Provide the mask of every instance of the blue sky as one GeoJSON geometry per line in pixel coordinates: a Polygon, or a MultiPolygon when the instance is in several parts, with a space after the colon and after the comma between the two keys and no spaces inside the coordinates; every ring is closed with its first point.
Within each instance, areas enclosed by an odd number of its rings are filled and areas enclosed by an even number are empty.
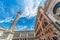
{"type": "Polygon", "coordinates": [[[21,11],[22,14],[17,23],[16,22],[15,30],[24,30],[22,29],[33,30],[34,29],[35,21],[36,21],[36,17],[37,13],[36,14],[37,10],[37,7],[40,6],[44,6],[44,0],[0,0],[0,26],[2,26],[8,29],[10,28],[11,24],[12,24],[14,19],[16,16],[18,11],[21,11]]]}

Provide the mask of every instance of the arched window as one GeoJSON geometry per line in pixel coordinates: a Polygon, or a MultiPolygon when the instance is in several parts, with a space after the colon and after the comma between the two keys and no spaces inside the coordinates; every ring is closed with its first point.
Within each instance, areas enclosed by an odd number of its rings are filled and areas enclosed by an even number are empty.
{"type": "Polygon", "coordinates": [[[60,2],[59,2],[54,6],[53,11],[54,17],[56,20],[60,20],[60,2]]]}
{"type": "Polygon", "coordinates": [[[53,38],[53,40],[57,40],[59,39],[55,36],[51,38],[53,38]]]}
{"type": "Polygon", "coordinates": [[[53,14],[56,14],[57,12],[57,10],[60,6],[60,2],[59,2],[54,6],[53,10],[53,14]]]}

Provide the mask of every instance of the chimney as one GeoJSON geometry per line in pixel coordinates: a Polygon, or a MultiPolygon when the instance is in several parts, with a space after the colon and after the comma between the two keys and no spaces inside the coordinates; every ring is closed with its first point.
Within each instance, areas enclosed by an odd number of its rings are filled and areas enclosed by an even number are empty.
{"type": "Polygon", "coordinates": [[[18,21],[19,18],[21,14],[22,13],[18,12],[16,17],[13,22],[9,30],[11,33],[13,31],[17,21],[18,21]]]}

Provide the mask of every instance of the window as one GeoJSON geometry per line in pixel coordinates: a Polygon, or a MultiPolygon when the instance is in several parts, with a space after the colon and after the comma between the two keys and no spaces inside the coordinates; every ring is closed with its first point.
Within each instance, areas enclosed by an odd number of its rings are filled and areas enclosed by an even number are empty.
{"type": "Polygon", "coordinates": [[[40,20],[41,22],[42,16],[42,15],[41,13],[40,20]]]}
{"type": "Polygon", "coordinates": [[[49,30],[48,28],[48,32],[51,32],[50,28],[49,30]]]}
{"type": "Polygon", "coordinates": [[[42,24],[43,29],[46,27],[44,26],[46,25],[42,24]]]}
{"type": "Polygon", "coordinates": [[[43,32],[42,35],[44,35],[43,32]]]}
{"type": "Polygon", "coordinates": [[[45,34],[49,33],[47,32],[46,30],[45,34]]]}
{"type": "Polygon", "coordinates": [[[45,39],[44,38],[44,40],[45,40],[45,39]]]}
{"type": "Polygon", "coordinates": [[[20,37],[27,37],[27,32],[21,32],[20,35],[20,37]]]}
{"type": "Polygon", "coordinates": [[[48,24],[47,20],[45,18],[44,21],[45,26],[49,25],[48,24]]]}
{"type": "Polygon", "coordinates": [[[40,31],[40,29],[38,32],[39,35],[40,31]]]}
{"type": "Polygon", "coordinates": [[[57,35],[57,33],[52,33],[55,35],[57,35]]]}
{"type": "Polygon", "coordinates": [[[12,39],[15,40],[20,40],[18,39],[12,39]]]}
{"type": "Polygon", "coordinates": [[[52,40],[50,39],[52,38],[48,37],[49,40],[52,40]]]}
{"type": "Polygon", "coordinates": [[[51,29],[52,28],[48,29],[48,32],[54,31],[51,29]]]}
{"type": "Polygon", "coordinates": [[[48,24],[48,22],[44,22],[45,26],[49,25],[48,24]]]}
{"type": "Polygon", "coordinates": [[[27,40],[25,37],[23,40],[27,40]]]}
{"type": "Polygon", "coordinates": [[[53,40],[57,40],[59,39],[55,36],[51,38],[53,38],[53,40]]]}
{"type": "Polygon", "coordinates": [[[56,23],[59,27],[60,25],[57,21],[56,23]]]}
{"type": "Polygon", "coordinates": [[[54,6],[53,10],[53,14],[56,14],[57,10],[60,6],[60,2],[59,2],[54,6]]]}
{"type": "Polygon", "coordinates": [[[28,32],[28,37],[34,37],[34,32],[28,32]]]}
{"type": "Polygon", "coordinates": [[[22,38],[19,39],[22,40],[22,38]]]}
{"type": "Polygon", "coordinates": [[[55,19],[60,20],[60,2],[59,2],[54,6],[53,11],[53,12],[55,19]]]}
{"type": "Polygon", "coordinates": [[[53,31],[51,28],[49,29],[52,31],[53,31]]]}

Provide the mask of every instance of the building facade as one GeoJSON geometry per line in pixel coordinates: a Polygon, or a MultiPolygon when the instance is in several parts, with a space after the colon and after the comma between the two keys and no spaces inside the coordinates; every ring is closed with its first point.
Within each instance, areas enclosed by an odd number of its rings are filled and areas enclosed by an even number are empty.
{"type": "Polygon", "coordinates": [[[19,31],[15,31],[14,33],[13,40],[39,40],[37,37],[36,39],[35,32],[34,30],[21,30],[19,31]]]}
{"type": "Polygon", "coordinates": [[[46,15],[49,19],[51,24],[52,24],[54,29],[59,37],[60,39],[60,0],[46,0],[45,5],[44,12],[45,10],[46,15]]]}
{"type": "Polygon", "coordinates": [[[60,0],[46,0],[45,5],[45,10],[44,10],[46,14],[50,19],[53,23],[54,25],[55,23],[55,27],[60,31],[60,0]],[[53,19],[52,20],[52,18],[53,18],[53,19]]]}
{"type": "Polygon", "coordinates": [[[54,29],[52,24],[51,24],[49,19],[47,17],[44,12],[44,9],[42,7],[38,7],[38,10],[36,20],[35,28],[36,36],[40,38],[40,40],[59,40],[59,38],[56,34],[56,32],[57,31],[53,30],[54,29]]]}

